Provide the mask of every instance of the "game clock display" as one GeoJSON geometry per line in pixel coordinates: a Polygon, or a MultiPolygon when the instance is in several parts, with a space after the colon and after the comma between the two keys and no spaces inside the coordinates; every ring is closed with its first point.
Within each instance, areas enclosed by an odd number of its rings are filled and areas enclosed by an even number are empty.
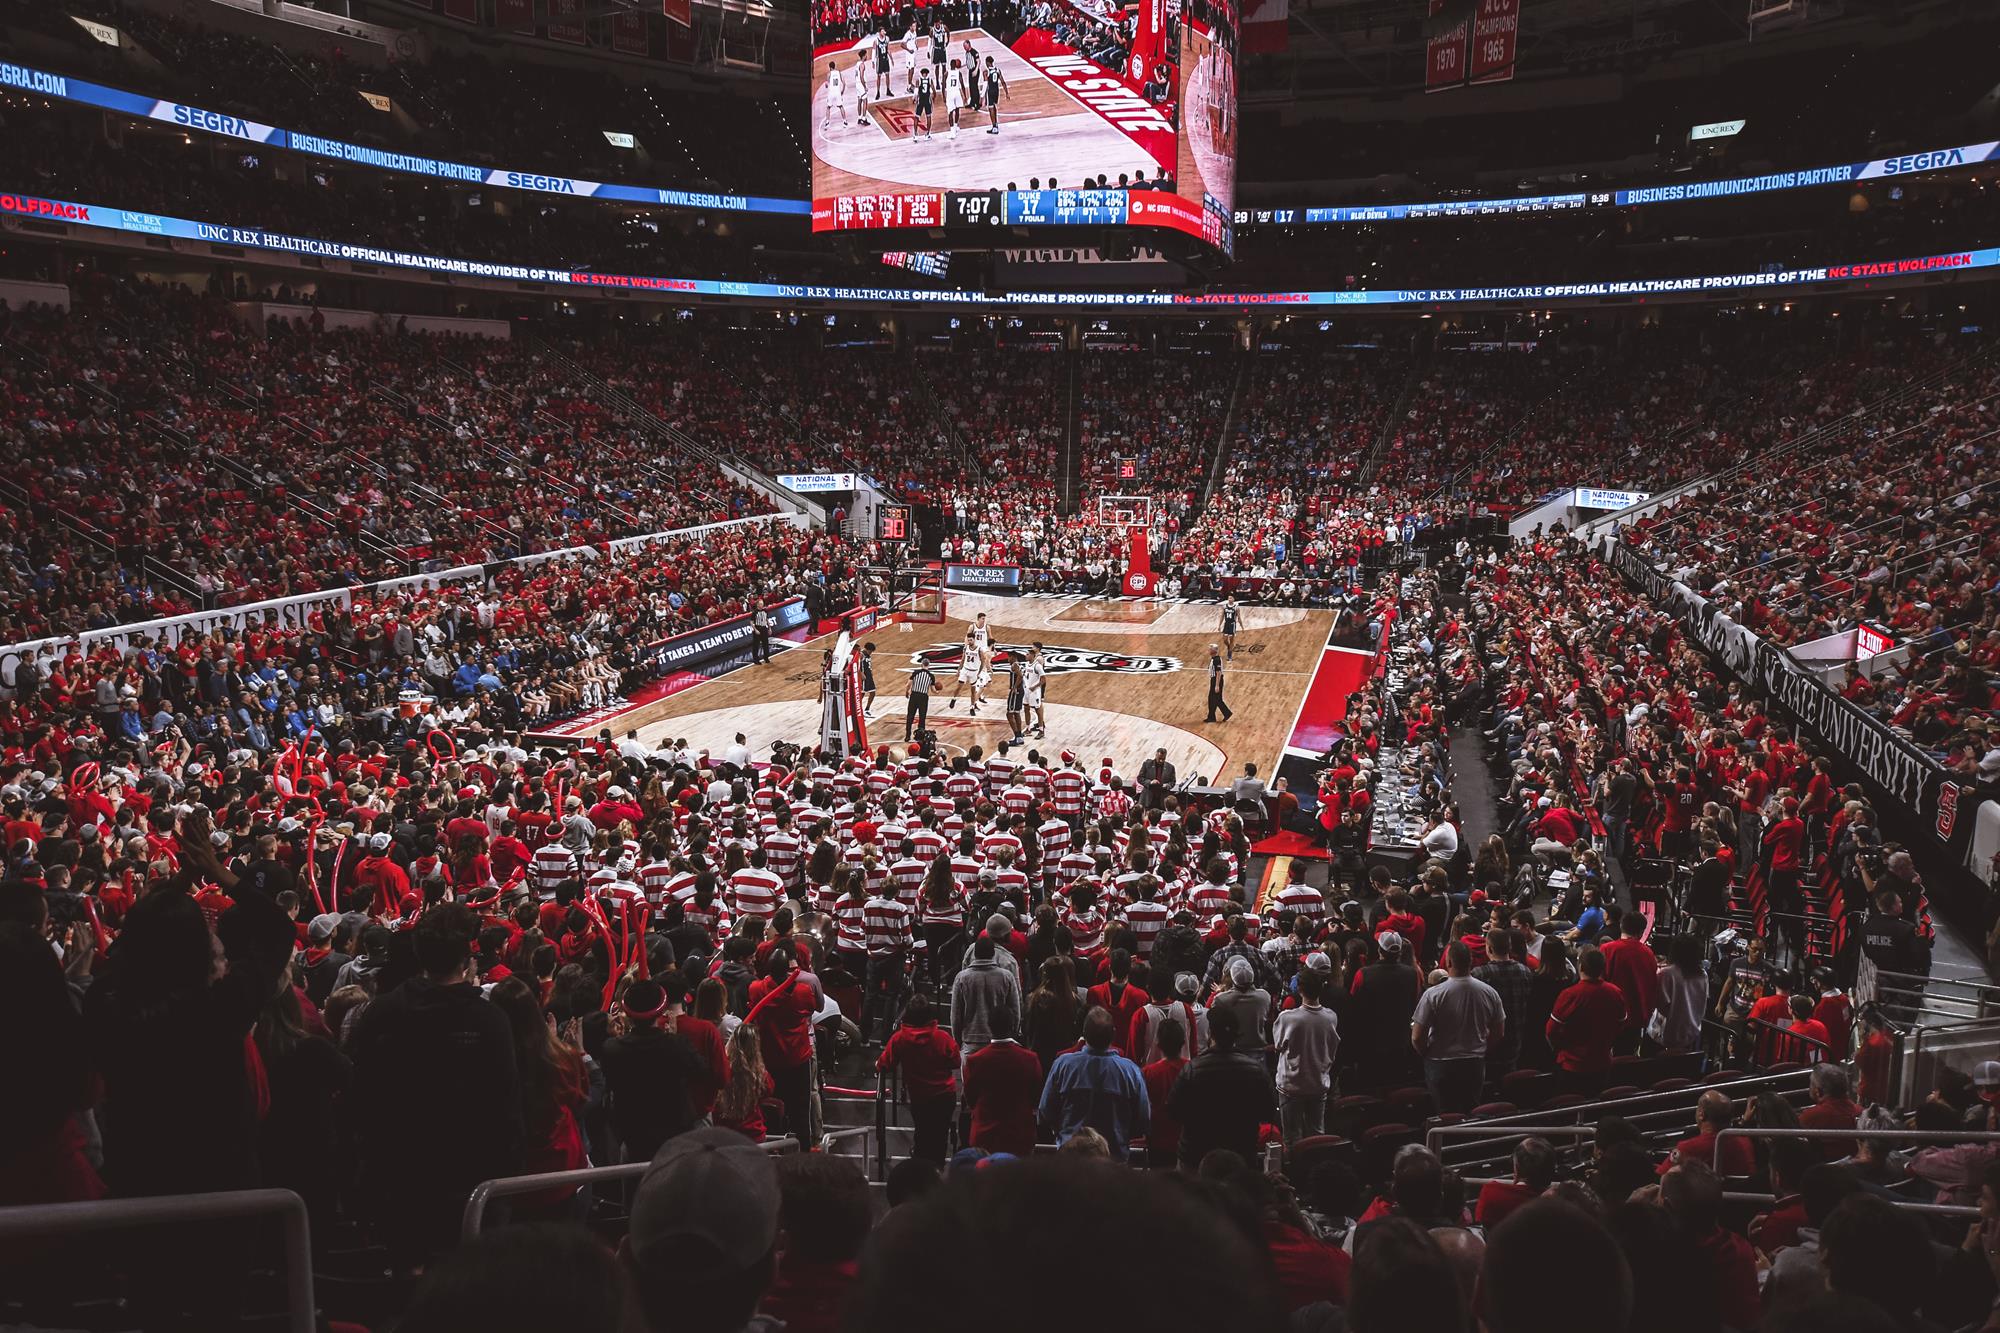
{"type": "Polygon", "coordinates": [[[999,1],[969,10],[965,26],[951,27],[933,8],[900,9],[867,0],[815,0],[810,110],[813,230],[844,232],[919,227],[974,233],[1000,226],[1138,226],[1178,231],[1227,252],[1231,244],[1235,186],[1237,9],[1225,0],[1046,0],[1031,7],[999,1]]]}
{"type": "Polygon", "coordinates": [[[878,510],[878,538],[884,541],[906,541],[909,537],[911,512],[909,506],[895,505],[883,505],[878,510]]]}

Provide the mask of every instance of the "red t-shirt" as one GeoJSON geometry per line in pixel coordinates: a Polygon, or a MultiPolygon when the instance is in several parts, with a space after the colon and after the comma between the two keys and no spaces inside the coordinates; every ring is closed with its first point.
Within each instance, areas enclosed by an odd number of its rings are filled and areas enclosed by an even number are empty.
{"type": "Polygon", "coordinates": [[[1007,1152],[1022,1156],[1032,1154],[1037,1139],[1036,1110],[1042,1079],[1041,1063],[1034,1052],[1012,1041],[990,1044],[972,1053],[965,1061],[964,1101],[971,1114],[970,1144],[990,1152],[1007,1152]]]}
{"type": "Polygon", "coordinates": [[[1609,982],[1581,980],[1561,993],[1556,1000],[1545,1032],[1561,1069],[1571,1072],[1601,1072],[1611,1067],[1611,1043],[1626,1027],[1626,1007],[1624,996],[1609,982]]]}
{"type": "Polygon", "coordinates": [[[1650,945],[1639,939],[1620,936],[1601,947],[1606,966],[1606,980],[1616,987],[1624,998],[1627,1010],[1623,1031],[1631,1031],[1642,1025],[1652,1013],[1657,999],[1659,962],[1650,945]]]}

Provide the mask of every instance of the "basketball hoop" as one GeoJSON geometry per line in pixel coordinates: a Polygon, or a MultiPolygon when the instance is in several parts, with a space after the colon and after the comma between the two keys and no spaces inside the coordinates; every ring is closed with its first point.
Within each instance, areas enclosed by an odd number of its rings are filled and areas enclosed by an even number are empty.
{"type": "Polygon", "coordinates": [[[1126,530],[1136,527],[1152,527],[1153,503],[1151,496],[1100,495],[1097,500],[1098,519],[1101,525],[1126,530]]]}

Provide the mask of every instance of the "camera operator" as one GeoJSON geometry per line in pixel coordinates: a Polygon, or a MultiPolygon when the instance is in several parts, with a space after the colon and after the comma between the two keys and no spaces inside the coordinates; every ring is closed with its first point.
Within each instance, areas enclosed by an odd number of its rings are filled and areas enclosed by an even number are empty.
{"type": "Polygon", "coordinates": [[[1858,872],[1873,908],[1862,923],[1862,951],[1879,969],[1928,976],[1931,963],[1931,942],[1923,925],[1925,896],[1921,878],[1908,851],[1897,848],[1886,853],[1865,851],[1857,857],[1858,872]]]}
{"type": "Polygon", "coordinates": [[[1844,912],[1864,911],[1873,891],[1864,878],[1863,867],[1867,865],[1869,874],[1880,876],[1884,856],[1879,829],[1875,827],[1873,809],[1862,801],[1849,802],[1848,818],[1835,842],[1832,852],[1839,880],[1844,912]]]}

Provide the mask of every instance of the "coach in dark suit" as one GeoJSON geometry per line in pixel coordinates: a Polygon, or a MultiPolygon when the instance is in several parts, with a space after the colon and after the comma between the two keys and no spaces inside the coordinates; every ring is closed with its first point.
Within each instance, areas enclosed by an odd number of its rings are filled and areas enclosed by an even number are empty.
{"type": "Polygon", "coordinates": [[[1232,716],[1232,711],[1224,699],[1225,667],[1219,644],[1211,644],[1208,672],[1207,722],[1212,723],[1217,721],[1216,713],[1220,711],[1225,722],[1232,716]]]}
{"type": "Polygon", "coordinates": [[[1155,757],[1141,764],[1136,780],[1144,796],[1145,808],[1157,808],[1163,806],[1165,794],[1176,786],[1177,773],[1174,765],[1166,758],[1167,752],[1163,747],[1156,751],[1155,757]]]}

